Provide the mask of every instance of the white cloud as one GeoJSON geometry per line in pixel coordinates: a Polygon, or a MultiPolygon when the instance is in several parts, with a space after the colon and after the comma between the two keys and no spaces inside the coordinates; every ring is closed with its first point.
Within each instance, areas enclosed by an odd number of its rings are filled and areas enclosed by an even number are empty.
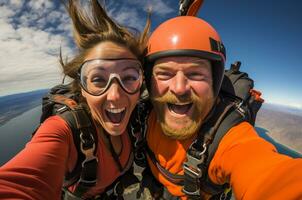
{"type": "Polygon", "coordinates": [[[0,19],[6,20],[10,17],[14,15],[14,11],[13,10],[8,8],[4,6],[0,6],[0,19]]]}
{"type": "Polygon", "coordinates": [[[42,13],[44,13],[43,11],[47,10],[51,10],[53,8],[54,4],[55,1],[47,0],[32,0],[28,2],[28,6],[34,10],[38,11],[42,13]]]}
{"type": "Polygon", "coordinates": [[[159,0],[128,0],[126,4],[125,1],[111,1],[107,0],[106,2],[106,6],[108,14],[116,20],[123,25],[141,30],[144,28],[146,20],[147,15],[147,11],[152,10],[152,15],[155,15],[159,17],[164,17],[169,14],[173,12],[175,12],[175,10],[168,5],[167,1],[159,0]]]}
{"type": "Polygon", "coordinates": [[[53,1],[37,0],[28,1],[16,0],[12,0],[6,3],[0,2],[0,61],[0,96],[15,93],[50,87],[61,82],[62,76],[58,61],[59,49],[61,45],[65,54],[69,54],[72,50],[68,42],[71,34],[70,24],[67,16],[62,9],[55,9],[55,5],[53,1]],[[55,25],[62,28],[57,29],[55,25]]]}
{"type": "Polygon", "coordinates": [[[122,8],[118,10],[113,9],[108,11],[108,14],[113,17],[117,21],[121,24],[126,26],[129,27],[135,28],[139,30],[142,30],[145,24],[145,21],[141,20],[139,20],[140,18],[138,11],[134,8],[122,8]]]}
{"type": "MultiPolygon", "coordinates": [[[[149,11],[147,10],[152,9],[152,13],[153,13],[159,16],[164,17],[164,16],[173,12],[175,12],[174,7],[173,8],[168,4],[168,1],[158,0],[129,0],[129,4],[134,5],[138,9],[142,9],[145,11],[149,11]]],[[[177,6],[175,6],[175,8],[178,6],[178,1],[175,1],[175,4],[177,4],[177,6]]]]}
{"type": "Polygon", "coordinates": [[[10,0],[10,4],[13,6],[15,7],[13,8],[19,8],[23,5],[24,1],[25,0],[10,0]]]}
{"type": "MultiPolygon", "coordinates": [[[[71,24],[64,8],[60,6],[60,1],[44,0],[0,0],[0,82],[0,96],[44,88],[50,87],[61,82],[62,77],[58,61],[59,49],[62,45],[63,53],[69,56],[73,50],[70,44],[72,39],[71,24]]],[[[145,24],[146,12],[141,12],[147,10],[152,5],[152,13],[162,17],[172,12],[172,8],[162,0],[139,0],[117,1],[106,0],[109,15],[122,24],[131,27],[142,30],[145,24]]]]}

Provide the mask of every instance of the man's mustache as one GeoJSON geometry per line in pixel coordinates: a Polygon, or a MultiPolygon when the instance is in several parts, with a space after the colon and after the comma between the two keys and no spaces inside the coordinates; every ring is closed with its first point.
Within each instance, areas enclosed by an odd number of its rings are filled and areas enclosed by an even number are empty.
{"type": "Polygon", "coordinates": [[[194,95],[187,93],[183,95],[177,96],[170,91],[168,91],[165,95],[160,97],[157,97],[151,98],[155,101],[159,103],[168,103],[172,104],[185,103],[191,103],[196,101],[196,96],[194,99],[194,95]]]}

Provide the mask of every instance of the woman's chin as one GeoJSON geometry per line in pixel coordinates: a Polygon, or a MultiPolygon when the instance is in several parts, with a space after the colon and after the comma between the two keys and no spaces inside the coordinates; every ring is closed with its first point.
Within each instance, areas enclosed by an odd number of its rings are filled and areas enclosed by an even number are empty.
{"type": "Polygon", "coordinates": [[[126,131],[127,123],[122,122],[118,124],[110,122],[106,122],[103,127],[107,133],[113,136],[118,136],[122,134],[126,131]]]}

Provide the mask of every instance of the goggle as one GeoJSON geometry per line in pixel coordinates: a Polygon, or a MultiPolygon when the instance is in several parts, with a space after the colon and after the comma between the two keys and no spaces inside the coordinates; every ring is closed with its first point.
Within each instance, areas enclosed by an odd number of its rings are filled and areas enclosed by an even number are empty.
{"type": "Polygon", "coordinates": [[[130,58],[120,58],[118,59],[98,59],[88,60],[83,63],[79,69],[79,73],[80,83],[83,89],[88,93],[95,96],[98,96],[106,92],[110,87],[113,81],[116,80],[123,90],[129,94],[133,94],[139,91],[142,84],[143,78],[142,68],[141,64],[138,60],[130,58]]]}

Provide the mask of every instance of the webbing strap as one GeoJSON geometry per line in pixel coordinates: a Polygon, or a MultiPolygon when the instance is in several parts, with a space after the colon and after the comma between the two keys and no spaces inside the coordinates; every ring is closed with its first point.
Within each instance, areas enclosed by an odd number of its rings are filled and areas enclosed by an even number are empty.
{"type": "Polygon", "coordinates": [[[233,127],[241,122],[245,121],[245,117],[236,109],[235,109],[227,115],[225,119],[224,119],[219,127],[216,132],[214,139],[212,143],[209,147],[209,153],[207,161],[208,166],[209,165],[216,151],[221,140],[226,133],[233,127]]]}
{"type": "Polygon", "coordinates": [[[89,117],[83,107],[79,106],[75,106],[72,110],[69,109],[59,115],[63,117],[68,124],[72,131],[74,142],[77,149],[78,155],[76,166],[71,173],[68,173],[65,178],[64,188],[77,182],[77,186],[73,194],[80,197],[90,188],[96,184],[97,173],[97,169],[98,161],[95,155],[96,151],[96,130],[91,122],[89,117]]]}
{"type": "MultiPolygon", "coordinates": [[[[222,101],[222,99],[215,108],[213,117],[209,119],[207,123],[202,127],[201,132],[199,136],[195,142],[191,145],[187,152],[187,157],[188,159],[184,166],[185,183],[184,185],[183,192],[188,196],[192,198],[199,197],[201,196],[201,189],[208,193],[215,194],[222,192],[225,189],[219,185],[214,184],[209,180],[207,171],[208,171],[209,162],[210,163],[219,143],[221,139],[232,125],[234,124],[230,124],[229,118],[234,119],[233,116],[235,106],[235,102],[222,101]],[[213,140],[215,140],[214,145],[217,145],[215,149],[211,147],[213,144],[213,140]],[[221,126],[229,128],[227,129],[221,128],[221,126]],[[199,173],[191,173],[196,171],[199,173]],[[219,136],[217,134],[219,130],[219,136]]],[[[237,115],[234,117],[238,117],[237,115]]]]}
{"type": "Polygon", "coordinates": [[[184,183],[183,181],[184,177],[183,175],[173,174],[160,165],[156,158],[154,154],[147,144],[146,145],[147,155],[148,155],[152,162],[157,168],[164,177],[171,182],[177,185],[178,185],[182,186],[184,183]]]}

